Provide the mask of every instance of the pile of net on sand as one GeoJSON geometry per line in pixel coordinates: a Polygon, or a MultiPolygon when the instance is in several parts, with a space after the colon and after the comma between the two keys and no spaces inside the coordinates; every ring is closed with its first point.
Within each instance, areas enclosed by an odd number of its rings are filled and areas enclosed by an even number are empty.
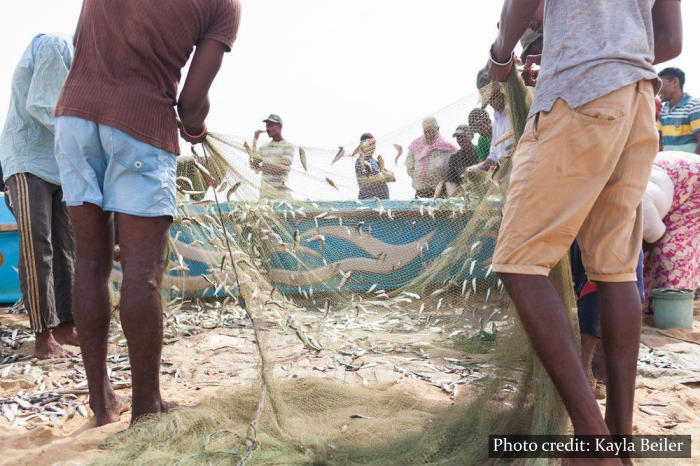
{"type": "MultiPolygon", "coordinates": [[[[203,281],[184,261],[184,248],[207,247],[210,266],[200,273],[209,284],[199,295],[229,296],[224,305],[235,307],[239,293],[245,300],[245,313],[253,326],[261,376],[253,386],[232,385],[222,397],[144,420],[129,430],[107,439],[95,464],[238,464],[477,464],[487,461],[489,434],[555,434],[567,431],[565,412],[559,398],[524,335],[512,305],[490,265],[501,217],[510,161],[502,165],[496,177],[478,169],[469,169],[458,198],[415,201],[401,163],[390,167],[397,174],[391,198],[406,198],[404,210],[391,203],[349,201],[342,205],[336,202],[356,198],[354,162],[350,149],[336,164],[330,164],[339,150],[302,147],[303,160],[295,160],[289,182],[294,201],[257,201],[261,177],[250,169],[243,139],[215,134],[182,165],[178,182],[182,195],[181,214],[175,221],[171,252],[171,274],[165,291],[184,301],[192,298],[193,283],[203,281]],[[324,351],[335,356],[341,369],[367,374],[370,366],[361,359],[369,353],[422,361],[444,354],[444,366],[460,376],[446,381],[418,372],[404,374],[406,380],[422,380],[444,394],[447,403],[407,390],[402,383],[348,383],[319,371],[313,376],[291,379],[280,376],[276,368],[296,362],[278,359],[271,349],[278,343],[275,329],[294,334],[310,355],[324,351]],[[432,336],[426,345],[389,344],[398,334],[409,340],[430,332],[432,336]]],[[[529,103],[529,93],[515,74],[503,87],[516,139],[522,132],[529,103]]],[[[476,94],[434,114],[446,133],[466,121],[470,109],[481,106],[476,94]]],[[[377,139],[377,151],[393,162],[393,143],[406,144],[421,134],[420,122],[377,139]]],[[[552,279],[567,305],[573,306],[567,262],[561,264],[552,272],[552,279]]]]}

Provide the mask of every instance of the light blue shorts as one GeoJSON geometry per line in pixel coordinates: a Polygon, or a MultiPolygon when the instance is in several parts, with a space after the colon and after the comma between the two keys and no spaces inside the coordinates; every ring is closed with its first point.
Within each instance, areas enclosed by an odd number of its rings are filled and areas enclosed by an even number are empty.
{"type": "Polygon", "coordinates": [[[99,206],[104,210],[145,217],[175,216],[176,210],[175,182],[177,162],[174,154],[137,140],[124,132],[112,127],[75,117],[62,116],[57,118],[55,128],[55,149],[65,203],[69,206],[78,206],[89,203],[99,206]]]}

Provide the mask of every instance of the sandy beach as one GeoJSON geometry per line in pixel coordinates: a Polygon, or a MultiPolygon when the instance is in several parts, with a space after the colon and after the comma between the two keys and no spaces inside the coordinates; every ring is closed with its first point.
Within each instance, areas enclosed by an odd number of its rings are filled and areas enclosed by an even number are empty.
{"type": "MultiPolygon", "coordinates": [[[[6,346],[3,338],[2,355],[19,354],[21,359],[13,363],[0,365],[0,398],[6,399],[42,390],[61,394],[63,399],[49,404],[60,409],[64,402],[72,414],[65,416],[51,415],[51,410],[43,411],[42,417],[16,416],[12,424],[4,414],[0,419],[0,443],[4,446],[0,464],[64,465],[83,464],[101,453],[100,444],[109,436],[128,428],[129,413],[123,414],[119,423],[93,429],[90,411],[76,408],[87,404],[87,391],[79,358],[48,361],[31,360],[33,345],[30,339],[14,350],[6,346]]],[[[644,325],[639,358],[634,429],[636,434],[661,434],[694,435],[693,458],[673,464],[700,464],[700,304],[697,300],[694,331],[678,329],[663,331],[644,325]]],[[[258,377],[258,361],[252,328],[243,321],[235,328],[213,328],[166,338],[161,367],[161,384],[164,397],[185,406],[193,406],[204,400],[223,395],[233,387],[251,385],[258,377]]],[[[294,333],[280,331],[273,349],[275,378],[286,379],[305,377],[325,377],[338,379],[348,384],[390,386],[421,401],[447,406],[469,396],[468,389],[453,397],[428,379],[412,377],[393,369],[399,364],[410,372],[420,370],[421,365],[445,366],[445,360],[478,360],[478,356],[412,347],[415,351],[423,353],[424,357],[416,361],[394,355],[367,355],[353,359],[352,363],[365,366],[360,370],[350,370],[337,360],[337,355],[325,350],[311,356],[294,333]]],[[[126,348],[121,337],[116,335],[111,339],[109,364],[113,381],[124,395],[130,395],[126,348]]],[[[0,325],[4,336],[17,330],[17,336],[27,332],[26,315],[8,314],[3,309],[0,313],[0,325]]],[[[393,335],[393,344],[410,346],[416,339],[406,333],[393,335]]],[[[639,460],[636,464],[668,464],[668,460],[639,460]]],[[[422,329],[419,336],[430,339],[422,329]]],[[[599,400],[602,410],[606,401],[599,400]]]]}

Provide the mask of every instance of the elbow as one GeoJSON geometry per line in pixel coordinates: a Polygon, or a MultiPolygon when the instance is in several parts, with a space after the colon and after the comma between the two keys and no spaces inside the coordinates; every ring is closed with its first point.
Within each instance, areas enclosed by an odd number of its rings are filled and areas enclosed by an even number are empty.
{"type": "Polygon", "coordinates": [[[668,45],[669,51],[671,58],[675,58],[681,55],[683,47],[683,43],[681,35],[676,35],[673,39],[668,45]]]}
{"type": "Polygon", "coordinates": [[[682,53],[683,43],[682,34],[678,31],[661,34],[657,39],[657,43],[656,47],[657,53],[657,58],[656,63],[664,62],[678,57],[682,53]]]}
{"type": "Polygon", "coordinates": [[[666,38],[665,45],[666,53],[669,60],[677,57],[682,53],[683,44],[682,35],[678,33],[668,34],[670,36],[666,38]]]}

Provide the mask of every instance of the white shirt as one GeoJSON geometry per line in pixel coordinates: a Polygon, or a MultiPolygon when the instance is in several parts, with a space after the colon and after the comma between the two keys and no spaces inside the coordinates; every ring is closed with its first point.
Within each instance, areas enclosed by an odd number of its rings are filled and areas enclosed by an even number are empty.
{"type": "Polygon", "coordinates": [[[498,141],[511,130],[511,125],[507,113],[507,108],[505,108],[501,111],[494,111],[494,115],[492,129],[492,133],[490,153],[488,159],[498,163],[509,155],[508,149],[512,144],[512,137],[504,141],[500,142],[498,141]]]}
{"type": "Polygon", "coordinates": [[[657,166],[653,166],[651,176],[644,194],[642,203],[643,211],[643,239],[648,243],[653,243],[657,241],[665,234],[666,227],[662,220],[668,213],[672,206],[674,191],[674,186],[672,180],[664,170],[657,166]]]}

